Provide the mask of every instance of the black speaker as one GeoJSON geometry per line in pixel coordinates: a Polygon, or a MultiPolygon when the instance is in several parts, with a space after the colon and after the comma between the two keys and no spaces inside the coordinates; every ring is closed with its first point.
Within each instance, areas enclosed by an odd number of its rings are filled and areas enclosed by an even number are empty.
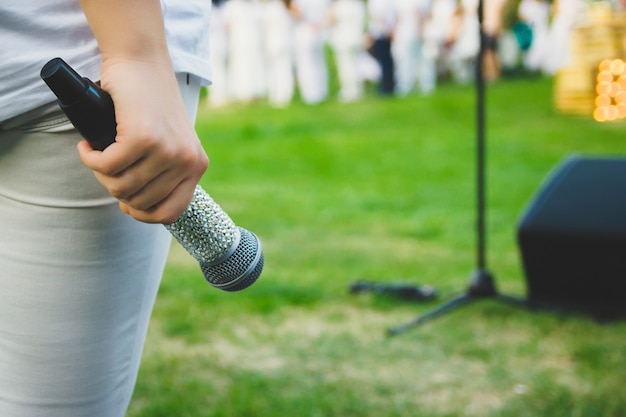
{"type": "Polygon", "coordinates": [[[612,319],[626,317],[626,158],[588,157],[573,155],[563,160],[544,181],[523,213],[519,222],[517,237],[527,283],[528,301],[539,305],[590,314],[602,319],[612,319]]]}

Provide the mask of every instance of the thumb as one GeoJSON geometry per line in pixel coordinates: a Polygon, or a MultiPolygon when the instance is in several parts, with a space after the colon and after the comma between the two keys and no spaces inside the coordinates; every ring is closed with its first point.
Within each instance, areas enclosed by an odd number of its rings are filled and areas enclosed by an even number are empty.
{"type": "Polygon", "coordinates": [[[83,139],[77,143],[77,148],[80,158],[85,166],[92,168],[94,166],[96,155],[96,153],[102,153],[98,151],[95,151],[87,141],[83,139]]]}

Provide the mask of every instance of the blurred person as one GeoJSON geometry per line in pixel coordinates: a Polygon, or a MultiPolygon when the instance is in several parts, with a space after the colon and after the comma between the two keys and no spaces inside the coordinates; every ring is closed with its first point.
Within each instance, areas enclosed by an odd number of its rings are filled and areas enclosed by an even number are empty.
{"type": "Polygon", "coordinates": [[[395,0],[395,9],[397,17],[393,33],[392,50],[392,54],[395,66],[396,86],[395,91],[397,95],[404,96],[410,93],[414,90],[418,77],[418,71],[419,65],[422,59],[422,36],[423,28],[428,12],[428,7],[431,0],[395,0]]]}
{"type": "Polygon", "coordinates": [[[233,101],[246,104],[266,96],[266,86],[265,63],[263,59],[263,47],[261,33],[261,23],[260,8],[257,0],[227,0],[223,8],[223,15],[228,37],[228,70],[227,75],[229,96],[233,101]]]}
{"type": "Polygon", "coordinates": [[[545,55],[541,68],[544,73],[552,76],[569,63],[571,58],[571,35],[575,28],[587,18],[589,11],[589,4],[584,0],[554,0],[552,8],[552,18],[547,37],[545,48],[546,48],[545,55]]]}
{"type": "Polygon", "coordinates": [[[458,8],[456,0],[432,0],[424,28],[422,55],[422,61],[420,67],[420,89],[423,94],[431,94],[436,88],[439,72],[445,68],[445,63],[448,57],[448,53],[454,43],[454,25],[457,18],[458,8]]]}
{"type": "Polygon", "coordinates": [[[186,209],[209,162],[193,127],[201,85],[209,81],[208,38],[210,3],[204,0],[101,0],[23,0],[0,3],[0,230],[0,417],[77,417],[92,416],[123,417],[132,396],[149,321],[172,237],[160,223],[170,224],[186,209]],[[38,76],[46,61],[59,55],[82,75],[96,81],[113,97],[117,127],[117,141],[103,151],[94,150],[79,134],[58,107],[56,98],[38,76]]]}
{"type": "Polygon", "coordinates": [[[209,42],[210,46],[210,64],[212,76],[212,80],[211,84],[208,88],[208,93],[207,98],[210,105],[214,107],[220,107],[228,104],[229,100],[227,72],[228,54],[228,36],[223,14],[223,7],[226,0],[212,0],[212,9],[209,26],[210,30],[209,42]]]}
{"type": "Polygon", "coordinates": [[[295,85],[293,54],[293,21],[289,9],[291,0],[262,0],[262,36],[264,47],[264,60],[266,64],[267,84],[267,95],[270,105],[276,107],[287,107],[291,102],[293,97],[295,85]]]}
{"type": "Polygon", "coordinates": [[[295,21],[294,43],[295,55],[296,78],[301,98],[305,103],[315,105],[327,99],[329,78],[326,58],[325,54],[326,36],[325,26],[330,0],[292,0],[291,8],[295,21]]]}
{"type": "Polygon", "coordinates": [[[368,22],[367,32],[369,37],[369,50],[379,64],[381,72],[378,89],[379,94],[385,96],[394,94],[395,90],[395,67],[391,49],[393,33],[396,21],[396,16],[394,4],[391,0],[368,0],[367,4],[368,22]]]}
{"type": "Polygon", "coordinates": [[[449,56],[449,67],[455,81],[462,84],[466,84],[470,82],[474,79],[476,65],[476,61],[480,47],[480,27],[478,17],[478,0],[460,0],[460,6],[457,10],[457,14],[452,35],[453,42],[449,56]]]}
{"type": "Polygon", "coordinates": [[[364,80],[359,68],[359,60],[364,50],[364,33],[366,18],[366,7],[363,0],[333,0],[329,10],[329,23],[330,27],[329,40],[334,51],[340,88],[339,93],[339,101],[348,102],[359,100],[364,94],[364,80]]]}
{"type": "Polygon", "coordinates": [[[500,77],[502,70],[502,66],[499,55],[499,40],[503,33],[503,27],[504,13],[507,0],[483,0],[483,32],[484,40],[483,63],[483,74],[486,81],[495,81],[500,77]]]}
{"type": "Polygon", "coordinates": [[[359,73],[362,79],[367,83],[376,83],[380,80],[381,76],[381,71],[380,66],[376,60],[366,48],[360,53],[359,53],[357,58],[358,64],[359,73]]]}
{"type": "Polygon", "coordinates": [[[518,15],[520,20],[528,25],[531,30],[531,41],[530,45],[523,55],[523,63],[525,68],[532,72],[537,72],[541,70],[541,65],[545,58],[546,46],[550,17],[550,3],[545,0],[522,0],[518,7],[518,15]]]}

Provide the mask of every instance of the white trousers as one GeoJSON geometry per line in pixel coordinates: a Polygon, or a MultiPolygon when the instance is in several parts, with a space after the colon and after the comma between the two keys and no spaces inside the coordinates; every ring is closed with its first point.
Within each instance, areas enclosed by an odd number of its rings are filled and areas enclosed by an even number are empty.
{"type": "Polygon", "coordinates": [[[328,72],[326,60],[324,53],[324,35],[309,25],[307,24],[301,24],[296,27],[294,34],[295,45],[295,63],[297,78],[297,82],[302,100],[308,104],[317,104],[325,100],[328,94],[328,72]]]}
{"type": "Polygon", "coordinates": [[[364,86],[363,79],[359,70],[359,57],[362,50],[360,47],[346,48],[335,47],[334,49],[338,76],[340,86],[339,97],[340,101],[349,102],[358,100],[363,96],[364,90],[364,86]]]}
{"type": "MultiPolygon", "coordinates": [[[[140,223],[120,212],[117,203],[95,179],[94,175],[81,163],[75,147],[81,136],[60,118],[56,105],[47,110],[39,110],[0,125],[0,417],[123,417],[129,404],[136,379],[148,324],[170,245],[170,235],[163,226],[140,223]]],[[[190,116],[195,119],[200,82],[192,76],[190,85],[182,74],[179,81],[190,116]]]]}

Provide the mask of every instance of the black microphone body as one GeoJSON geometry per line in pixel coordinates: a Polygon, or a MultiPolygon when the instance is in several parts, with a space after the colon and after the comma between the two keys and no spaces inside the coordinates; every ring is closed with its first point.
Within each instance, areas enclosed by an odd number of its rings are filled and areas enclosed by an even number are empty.
{"type": "MultiPolygon", "coordinates": [[[[170,232],[200,264],[203,274],[210,285],[228,291],[237,291],[248,287],[260,276],[264,263],[264,257],[259,239],[252,233],[235,225],[228,216],[201,187],[197,186],[190,204],[186,211],[174,223],[165,226],[170,232]]],[[[92,81],[77,74],[69,65],[59,58],[53,58],[41,70],[41,77],[57,97],[59,105],[80,134],[97,150],[103,150],[115,141],[116,127],[114,104],[109,94],[92,81]]]]}
{"type": "Polygon", "coordinates": [[[89,79],[80,76],[67,64],[59,58],[55,58],[47,63],[41,70],[41,77],[48,85],[58,99],[58,104],[81,135],[89,142],[93,149],[102,151],[115,141],[116,133],[116,122],[113,102],[110,95],[89,79]]]}

